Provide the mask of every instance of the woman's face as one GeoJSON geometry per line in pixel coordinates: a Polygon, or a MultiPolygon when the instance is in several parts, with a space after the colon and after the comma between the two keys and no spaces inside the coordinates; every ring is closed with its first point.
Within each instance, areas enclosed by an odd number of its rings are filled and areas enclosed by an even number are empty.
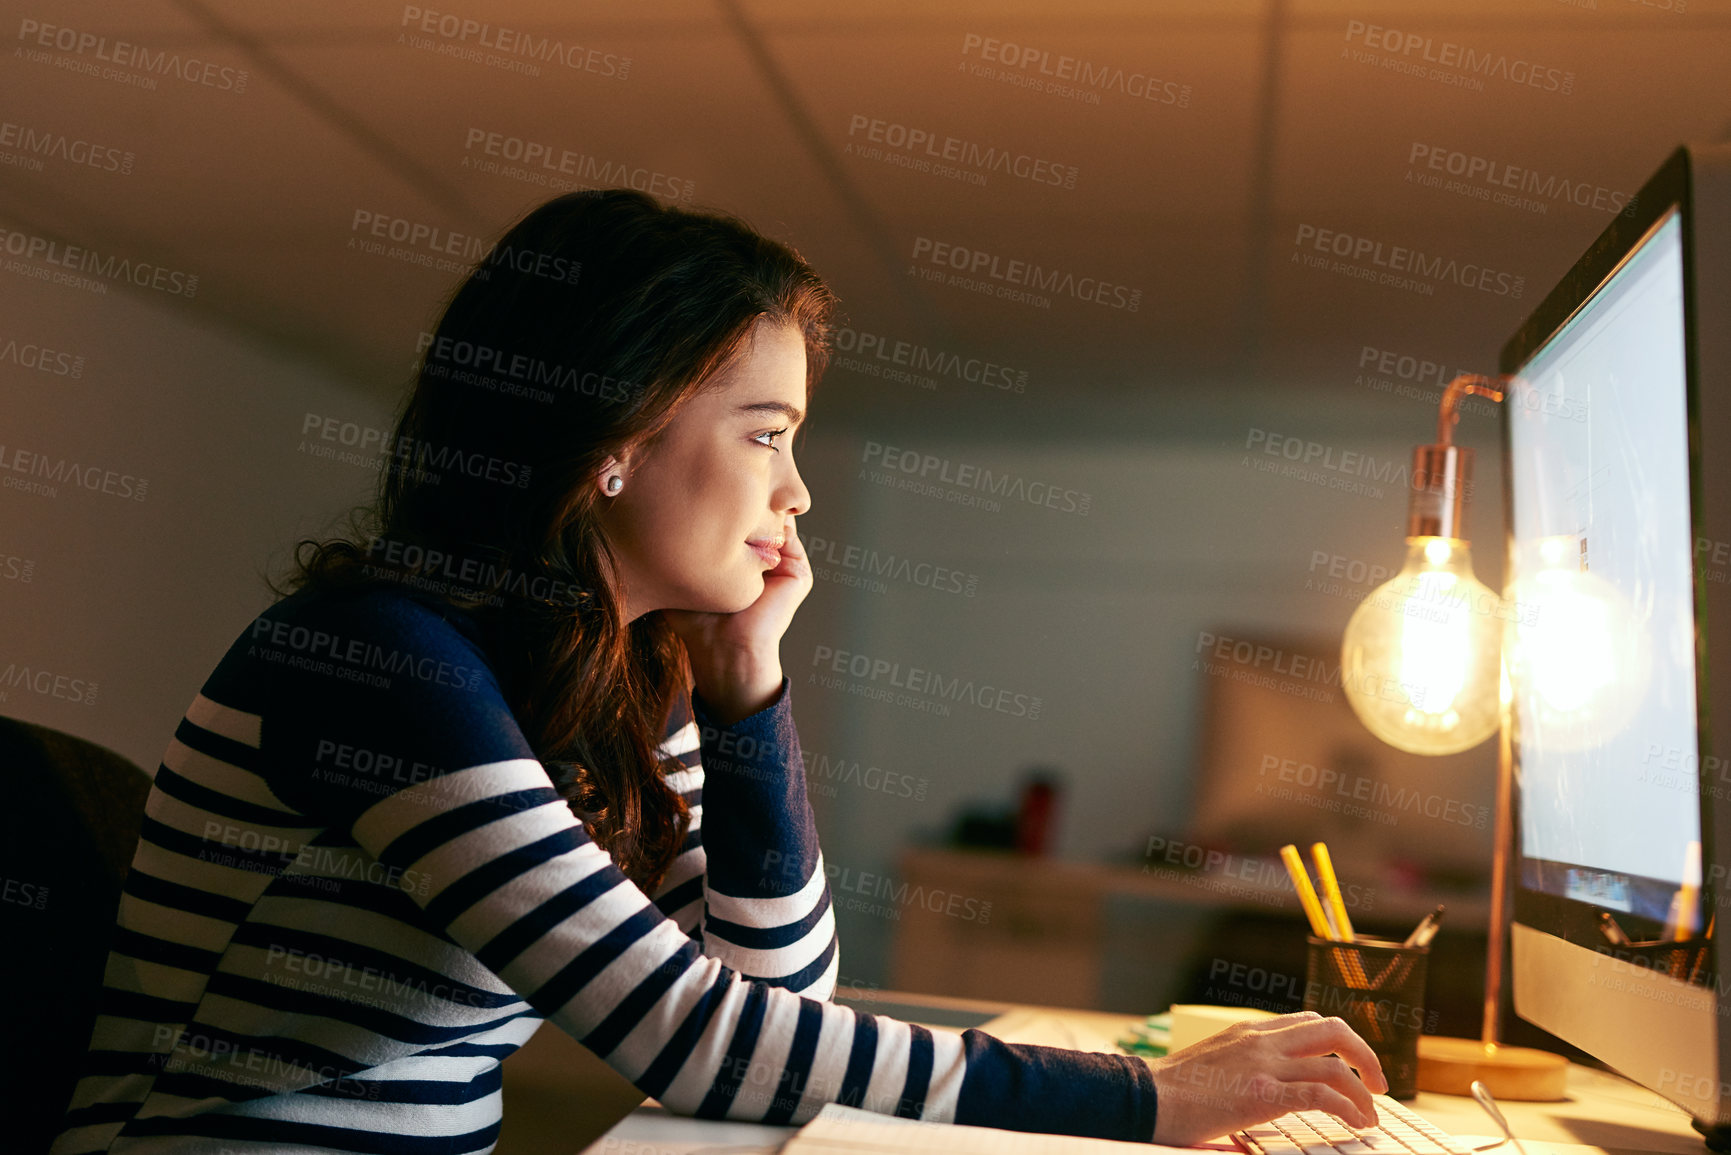
{"type": "Polygon", "coordinates": [[[779,564],[779,556],[761,553],[751,542],[781,543],[786,538],[793,517],[810,509],[810,496],[794,465],[791,442],[805,403],[806,358],[802,334],[796,326],[759,320],[739,357],[712,380],[713,387],[689,399],[653,446],[607,472],[622,474],[625,483],[617,495],[602,498],[601,526],[623,570],[627,621],[661,608],[732,613],[750,606],[764,591],[763,574],[779,564]]]}

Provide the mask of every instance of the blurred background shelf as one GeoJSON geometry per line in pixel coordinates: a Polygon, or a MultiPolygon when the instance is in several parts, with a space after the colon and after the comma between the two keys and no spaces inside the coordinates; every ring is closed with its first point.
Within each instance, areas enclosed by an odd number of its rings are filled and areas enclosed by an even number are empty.
{"type": "MultiPolygon", "coordinates": [[[[1253,860],[1239,859],[1245,878],[1197,871],[1181,877],[1162,876],[1138,866],[1080,862],[989,851],[910,847],[898,857],[897,893],[903,896],[893,936],[890,987],[942,995],[1138,1014],[1154,1013],[1175,1002],[1247,1005],[1280,1012],[1301,1010],[1305,980],[1305,918],[1276,859],[1273,874],[1253,869],[1253,860]],[[962,917],[969,908],[944,901],[949,894],[974,898],[976,917],[962,917]]],[[[1373,900],[1351,912],[1357,932],[1401,939],[1440,902],[1448,906],[1443,929],[1432,944],[1427,991],[1427,1033],[1476,1037],[1481,1015],[1489,898],[1488,884],[1475,890],[1403,889],[1378,879],[1373,900]]],[[[1591,1060],[1508,1014],[1507,1042],[1551,1047],[1591,1060]]]]}

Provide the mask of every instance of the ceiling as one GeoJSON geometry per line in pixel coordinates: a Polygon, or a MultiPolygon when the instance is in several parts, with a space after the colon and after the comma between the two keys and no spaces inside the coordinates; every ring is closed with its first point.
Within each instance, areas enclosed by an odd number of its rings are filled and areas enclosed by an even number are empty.
{"type": "MultiPolygon", "coordinates": [[[[1298,387],[1348,394],[1367,346],[1461,368],[1492,369],[1498,345],[1677,142],[1727,138],[1731,115],[1731,0],[1502,0],[892,3],[840,6],[761,0],[576,4],[529,0],[435,0],[431,3],[8,0],[16,42],[1,79],[6,123],[132,154],[127,173],[51,157],[42,164],[0,163],[0,213],[9,228],[198,275],[194,299],[138,290],[161,307],[196,314],[334,372],[365,394],[392,401],[457,273],[354,247],[372,220],[487,241],[557,188],[484,166],[530,144],[604,171],[635,172],[794,244],[836,287],[851,331],[992,360],[1028,374],[1018,413],[1210,391],[1298,387]],[[938,248],[1000,269],[1034,262],[1079,286],[1112,285],[1105,304],[1054,291],[1043,306],[970,290],[924,258],[938,248]],[[1300,260],[1341,236],[1457,271],[1385,285],[1300,260]],[[925,153],[892,146],[902,128],[1036,163],[1072,188],[965,161],[947,173],[908,166],[925,153]],[[1424,186],[1430,157],[1444,166],[1484,162],[1456,188],[1424,186]],[[1496,203],[1487,175],[1528,183],[1527,204],[1496,203]],[[1490,289],[1459,283],[1466,270],[1491,269],[1490,289]],[[193,79],[150,71],[158,52],[193,79]],[[879,121],[883,155],[862,153],[879,121]]],[[[826,386],[843,413],[914,388],[841,367],[826,386]]],[[[942,380],[926,416],[978,414],[985,385],[942,380]]],[[[31,279],[5,277],[0,294],[38,291],[31,279]]]]}

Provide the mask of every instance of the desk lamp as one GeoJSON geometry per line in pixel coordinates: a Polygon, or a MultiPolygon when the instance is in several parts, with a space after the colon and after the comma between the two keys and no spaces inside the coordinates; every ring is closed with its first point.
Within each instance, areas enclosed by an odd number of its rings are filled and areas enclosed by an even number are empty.
{"type": "Polygon", "coordinates": [[[1458,402],[1469,393],[1500,401],[1504,394],[1487,378],[1463,374],[1444,391],[1439,411],[1437,443],[1415,449],[1410,486],[1406,562],[1400,573],[1366,597],[1351,617],[1343,639],[1341,681],[1354,712],[1375,736],[1401,749],[1428,756],[1453,753],[1476,746],[1497,729],[1501,713],[1499,689],[1501,599],[1474,577],[1465,530],[1465,498],[1471,487],[1472,450],[1451,443],[1458,402]]]}
{"type": "Polygon", "coordinates": [[[1484,1082],[1495,1096],[1506,1099],[1562,1099],[1567,1065],[1563,1056],[1498,1043],[1503,960],[1507,937],[1506,895],[1511,837],[1512,752],[1508,714],[1512,693],[1502,653],[1507,604],[1473,576],[1465,528],[1465,498],[1471,487],[1472,450],[1452,444],[1458,404],[1470,393],[1502,402],[1509,379],[1467,374],[1453,378],[1440,400],[1437,442],[1414,449],[1407,532],[1407,560],[1401,572],[1371,593],[1352,615],[1342,640],[1342,688],[1359,719],[1379,739],[1414,754],[1439,755],[1470,749],[1501,729],[1484,1019],[1481,1040],[1421,1036],[1417,1082],[1421,1090],[1466,1095],[1475,1079],[1484,1082]]]}

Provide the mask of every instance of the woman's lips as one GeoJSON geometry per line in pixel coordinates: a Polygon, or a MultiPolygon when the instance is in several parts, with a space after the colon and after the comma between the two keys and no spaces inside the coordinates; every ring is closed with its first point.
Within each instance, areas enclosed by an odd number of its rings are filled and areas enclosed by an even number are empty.
{"type": "Polygon", "coordinates": [[[754,542],[746,542],[767,565],[773,568],[781,564],[781,552],[772,545],[754,542]]]}

